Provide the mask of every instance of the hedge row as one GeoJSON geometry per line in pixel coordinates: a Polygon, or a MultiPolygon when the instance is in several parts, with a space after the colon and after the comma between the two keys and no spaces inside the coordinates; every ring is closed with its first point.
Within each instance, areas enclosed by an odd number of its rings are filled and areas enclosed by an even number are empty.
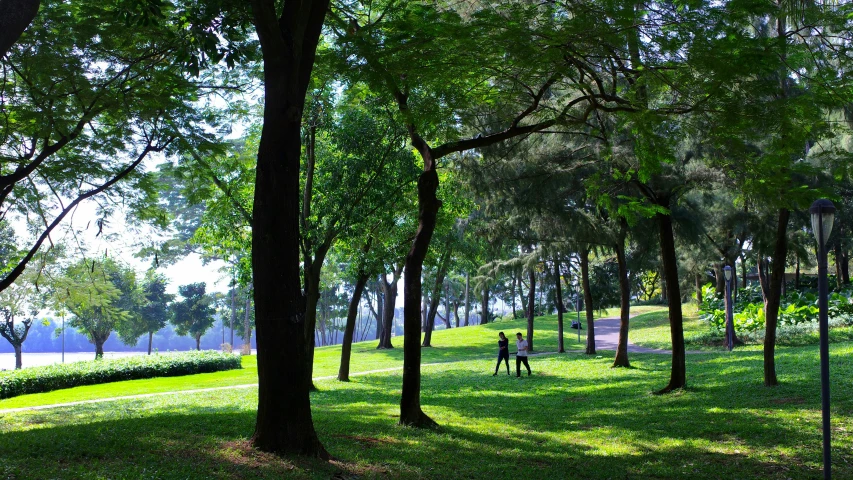
{"type": "Polygon", "coordinates": [[[38,393],[79,386],[108,383],[118,381],[214,372],[242,368],[240,356],[210,351],[146,355],[139,355],[113,359],[93,360],[0,372],[0,399],[11,398],[19,395],[38,393]]]}

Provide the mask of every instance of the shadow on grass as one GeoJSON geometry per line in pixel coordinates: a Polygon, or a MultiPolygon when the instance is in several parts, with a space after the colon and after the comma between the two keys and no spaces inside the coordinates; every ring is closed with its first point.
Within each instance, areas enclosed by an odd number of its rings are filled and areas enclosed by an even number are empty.
{"type": "MultiPolygon", "coordinates": [[[[0,445],[5,457],[0,473],[13,478],[235,478],[391,478],[480,479],[503,478],[522,471],[525,478],[815,478],[820,475],[819,386],[816,349],[784,349],[777,355],[782,386],[771,389],[761,386],[761,352],[705,355],[688,359],[688,389],[671,395],[653,396],[648,393],[666,383],[670,358],[651,354],[631,356],[638,369],[609,369],[610,360],[563,354],[531,360],[532,378],[491,377],[492,359],[424,368],[422,399],[424,410],[443,425],[437,432],[397,426],[401,373],[359,377],[348,384],[325,381],[312,397],[315,425],[325,446],[339,461],[327,463],[259,454],[245,446],[254,425],[255,391],[232,391],[90,405],[4,417],[0,445]]],[[[838,478],[851,478],[851,402],[852,348],[848,346],[833,358],[835,473],[838,478]]]]}

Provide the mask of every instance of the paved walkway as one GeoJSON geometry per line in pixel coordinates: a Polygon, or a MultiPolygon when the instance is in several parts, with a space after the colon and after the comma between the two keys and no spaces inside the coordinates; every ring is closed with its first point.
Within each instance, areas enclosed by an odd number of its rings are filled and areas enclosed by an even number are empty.
{"type": "MultiPolygon", "coordinates": [[[[595,321],[595,336],[596,350],[609,350],[616,351],[619,338],[620,318],[607,318],[601,319],[595,321]]],[[[634,345],[630,341],[630,328],[629,330],[629,340],[628,349],[629,353],[643,353],[666,354],[671,354],[670,350],[653,349],[634,345]]]]}

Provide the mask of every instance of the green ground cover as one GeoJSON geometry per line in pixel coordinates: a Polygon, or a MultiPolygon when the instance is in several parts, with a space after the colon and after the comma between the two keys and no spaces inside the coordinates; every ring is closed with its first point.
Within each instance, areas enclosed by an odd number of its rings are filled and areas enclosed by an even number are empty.
{"type": "MultiPolygon", "coordinates": [[[[0,410],[90,400],[123,396],[252,384],[257,382],[257,369],[255,356],[243,356],[241,370],[237,370],[175,378],[158,378],[118,382],[108,384],[78,387],[34,395],[25,395],[9,399],[0,400],[0,410]]],[[[488,325],[436,331],[433,336],[433,347],[423,349],[423,364],[470,360],[495,357],[497,332],[504,331],[510,336],[517,331],[526,331],[525,320],[501,320],[488,325]]],[[[403,360],[402,337],[393,337],[396,348],[389,350],[376,350],[377,341],[373,340],[354,344],[352,351],[352,373],[402,367],[403,360]]],[[[556,315],[536,318],[535,323],[534,346],[538,352],[552,352],[557,350],[557,324],[556,315]]],[[[340,360],[340,346],[316,348],[314,377],[337,376],[340,360]]],[[[580,344],[577,340],[577,331],[568,328],[572,319],[567,315],[565,322],[565,349],[582,349],[586,341],[585,330],[581,331],[580,344]]],[[[596,317],[618,315],[618,308],[596,313],[596,317]]],[[[661,307],[635,307],[638,312],[660,310],[661,307]]]]}
{"type": "MultiPolygon", "coordinates": [[[[0,475],[9,478],[168,478],[410,478],[455,479],[503,478],[523,470],[525,478],[817,478],[820,474],[820,411],[817,348],[813,347],[780,348],[778,360],[781,387],[769,389],[761,385],[761,353],[752,351],[700,354],[688,356],[688,389],[672,395],[655,396],[648,393],[663,386],[668,379],[669,356],[652,354],[632,355],[633,369],[611,369],[609,356],[590,357],[577,353],[532,358],[534,377],[491,377],[492,359],[469,360],[424,368],[423,403],[425,411],[443,425],[435,432],[396,426],[401,374],[396,372],[357,377],[351,382],[317,381],[320,391],[312,395],[314,418],[321,440],[337,460],[327,463],[262,455],[246,447],[253,429],[256,389],[184,394],[0,415],[0,447],[5,453],[0,475]]],[[[836,478],[852,478],[853,388],[848,380],[853,372],[853,344],[832,345],[834,471],[836,478]]]]}
{"type": "MultiPolygon", "coordinates": [[[[424,363],[440,363],[424,367],[422,403],[426,412],[442,425],[438,431],[423,431],[396,426],[401,380],[400,371],[354,377],[349,383],[318,379],[319,392],[312,394],[314,418],[321,439],[336,459],[329,463],[261,454],[247,447],[255,419],[256,388],[178,394],[0,414],[0,448],[5,453],[0,478],[65,478],[84,479],[177,478],[400,478],[471,479],[504,477],[522,469],[526,478],[815,478],[820,476],[821,451],[818,358],[816,346],[779,348],[777,360],[781,386],[770,389],[761,385],[762,354],[755,346],[729,352],[709,352],[688,356],[688,389],[667,396],[650,395],[668,381],[670,356],[631,353],[632,369],[612,369],[610,351],[592,358],[577,352],[531,358],[534,377],[492,377],[495,332],[520,330],[524,321],[504,321],[489,325],[435,333],[435,348],[424,349],[424,363]]],[[[853,478],[853,383],[853,342],[831,345],[834,471],[836,478],[853,478]]],[[[241,376],[227,377],[228,372],[85,387],[90,397],[122,395],[255,382],[254,357],[245,357],[241,376]]],[[[632,320],[632,340],[657,347],[669,330],[659,308],[648,308],[632,320]]],[[[353,359],[355,372],[399,365],[402,350],[376,351],[372,341],[356,347],[353,359]]],[[[537,351],[556,349],[555,318],[537,318],[537,351]]],[[[336,346],[318,349],[315,378],[337,372],[336,346]]],[[[0,401],[0,408],[12,408],[8,403],[29,397],[31,404],[54,403],[50,393],[0,401]]],[[[686,330],[702,326],[687,309],[686,330]]],[[[567,334],[567,347],[577,346],[573,331],[567,334]]]]}

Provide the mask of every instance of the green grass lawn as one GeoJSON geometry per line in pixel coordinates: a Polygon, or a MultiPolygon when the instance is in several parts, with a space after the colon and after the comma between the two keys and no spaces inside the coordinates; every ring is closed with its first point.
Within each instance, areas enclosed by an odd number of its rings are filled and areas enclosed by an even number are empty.
{"type": "MultiPolygon", "coordinates": [[[[328,463],[260,454],[247,446],[255,423],[256,388],[175,394],[33,411],[0,414],[1,478],[134,479],[363,478],[488,479],[519,475],[533,479],[683,478],[802,479],[820,477],[821,453],[818,353],[816,346],[778,348],[777,369],[782,386],[768,389],[762,385],[762,352],[755,348],[690,355],[687,359],[689,388],[667,396],[651,395],[669,380],[669,355],[631,354],[632,369],[611,369],[611,351],[591,358],[578,352],[531,358],[534,377],[493,377],[496,331],[520,331],[523,320],[435,333],[434,348],[424,349],[424,366],[422,401],[424,410],[442,426],[435,432],[396,426],[402,372],[396,371],[353,377],[349,383],[317,379],[318,392],[312,394],[313,416],[321,440],[336,460],[328,463]]],[[[831,344],[834,478],[853,478],[853,342],[831,344]]],[[[254,359],[246,357],[243,371],[98,385],[102,396],[124,395],[153,388],[166,391],[255,381],[254,359]]],[[[353,372],[389,368],[400,365],[402,350],[376,351],[371,341],[354,348],[353,372]]],[[[669,330],[652,309],[632,320],[632,340],[651,347],[669,330]]],[[[556,320],[547,317],[536,320],[535,350],[556,350],[556,320]]],[[[338,347],[318,348],[315,377],[336,374],[338,347]]],[[[0,402],[0,408],[11,408],[8,401],[26,399],[31,404],[48,404],[53,392],[0,402]]],[[[566,347],[576,346],[574,331],[566,332],[566,347]]],[[[684,324],[697,323],[689,315],[684,324]]]]}

